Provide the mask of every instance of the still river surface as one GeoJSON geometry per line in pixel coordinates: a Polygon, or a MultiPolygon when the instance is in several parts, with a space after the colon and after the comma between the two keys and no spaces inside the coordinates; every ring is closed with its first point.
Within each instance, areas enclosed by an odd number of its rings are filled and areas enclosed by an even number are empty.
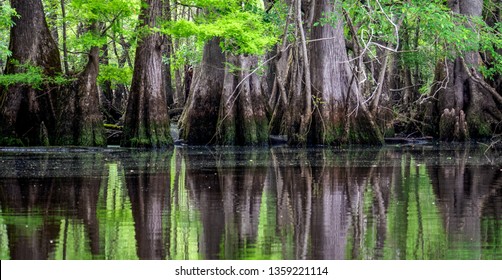
{"type": "Polygon", "coordinates": [[[295,149],[282,147],[253,149],[229,148],[179,148],[157,152],[116,149],[0,149],[0,259],[502,259],[502,158],[499,154],[485,153],[484,147],[389,146],[381,148],[362,148],[340,149],[327,148],[295,149]]]}

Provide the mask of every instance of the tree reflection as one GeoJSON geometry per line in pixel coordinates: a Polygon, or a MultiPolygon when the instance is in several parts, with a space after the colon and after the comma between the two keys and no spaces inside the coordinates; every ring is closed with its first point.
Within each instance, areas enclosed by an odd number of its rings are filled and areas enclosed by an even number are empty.
{"type": "Polygon", "coordinates": [[[96,253],[98,249],[98,240],[96,224],[96,199],[101,177],[96,174],[98,170],[102,170],[100,155],[94,154],[83,156],[70,155],[60,160],[54,160],[50,154],[45,154],[35,161],[27,161],[21,158],[9,162],[4,166],[18,176],[16,178],[0,179],[2,215],[7,224],[6,231],[9,252],[12,259],[38,259],[59,258],[66,259],[68,254],[67,246],[71,241],[68,236],[71,219],[81,219],[86,227],[85,239],[90,237],[94,242],[86,242],[87,248],[96,253]],[[88,170],[91,176],[83,177],[75,177],[74,170],[88,170]],[[38,175],[31,178],[26,175],[26,171],[34,171],[38,175]]]}
{"type": "Polygon", "coordinates": [[[310,230],[312,207],[312,188],[313,180],[312,169],[309,162],[306,157],[306,152],[296,155],[287,152],[281,149],[272,149],[273,171],[271,178],[272,189],[276,189],[277,203],[277,227],[276,232],[281,233],[281,237],[283,253],[289,253],[283,257],[289,259],[305,259],[307,255],[309,246],[310,230]],[[291,252],[288,252],[288,247],[290,247],[291,252]],[[291,235],[292,239],[287,237],[291,235]]]}
{"type": "Polygon", "coordinates": [[[27,259],[502,259],[502,171],[476,150],[434,149],[426,147],[394,147],[359,149],[292,149],[288,148],[248,149],[223,147],[219,148],[177,148],[172,151],[141,151],[113,153],[36,154],[35,158],[3,157],[3,167],[0,171],[0,259],[27,259]]]}
{"type": "Polygon", "coordinates": [[[31,259],[35,260],[48,258],[53,246],[49,241],[55,239],[59,229],[56,221],[52,220],[49,216],[43,213],[44,209],[53,202],[49,198],[49,193],[54,190],[52,184],[52,179],[33,180],[13,178],[9,180],[4,180],[2,184],[1,201],[3,219],[6,224],[5,229],[8,242],[4,249],[9,249],[10,259],[31,259]],[[41,214],[34,214],[37,212],[41,214]]]}
{"type": "Polygon", "coordinates": [[[223,211],[222,192],[220,188],[218,173],[215,164],[215,160],[211,153],[197,153],[191,154],[185,153],[186,169],[186,187],[189,192],[189,197],[193,200],[193,204],[200,216],[201,228],[200,236],[198,236],[198,248],[203,259],[218,259],[220,252],[220,243],[222,239],[225,226],[223,211]]]}
{"type": "Polygon", "coordinates": [[[201,216],[202,230],[200,240],[200,249],[205,259],[221,259],[251,258],[255,257],[246,250],[247,246],[254,246],[257,240],[261,198],[266,174],[266,168],[255,163],[266,161],[267,154],[243,153],[227,149],[223,151],[215,151],[211,153],[201,154],[195,153],[187,156],[187,187],[201,216]],[[200,163],[204,163],[204,168],[198,167],[200,163]]]}
{"type": "MultiPolygon", "coordinates": [[[[272,183],[277,191],[278,222],[278,232],[284,232],[292,228],[294,239],[293,244],[283,244],[283,247],[293,246],[294,250],[292,255],[283,257],[298,259],[345,259],[348,245],[349,228],[353,230],[353,243],[360,243],[362,219],[360,212],[362,207],[364,188],[369,176],[375,153],[337,153],[326,150],[311,151],[293,154],[280,150],[273,150],[274,176],[276,181],[272,183]],[[356,164],[361,161],[362,165],[356,164]]],[[[359,246],[351,245],[356,252],[359,246]]]]}
{"type": "MultiPolygon", "coordinates": [[[[483,252],[486,248],[486,240],[497,235],[495,231],[487,237],[486,222],[498,224],[498,231],[500,231],[500,216],[496,217],[501,209],[501,205],[496,203],[500,200],[500,190],[502,186],[502,172],[496,166],[490,165],[485,162],[478,163],[473,160],[484,156],[483,151],[468,149],[461,149],[446,150],[439,155],[430,157],[440,164],[430,164],[428,169],[434,190],[437,195],[445,229],[451,242],[448,258],[461,259],[480,259],[485,257],[483,252]]],[[[500,249],[501,245],[494,245],[500,249]]]]}
{"type": "Polygon", "coordinates": [[[134,226],[134,219],[132,211],[131,202],[125,182],[125,173],[124,166],[121,162],[113,161],[106,164],[107,170],[107,176],[102,179],[101,188],[99,194],[98,205],[99,239],[100,247],[99,256],[94,256],[95,258],[104,259],[126,259],[133,260],[138,259],[136,236],[134,226]]]}
{"type": "Polygon", "coordinates": [[[166,259],[165,243],[169,239],[165,239],[163,233],[163,225],[167,218],[165,214],[169,205],[169,194],[170,170],[169,165],[170,153],[146,152],[135,154],[133,157],[137,162],[127,168],[126,183],[131,203],[134,220],[138,250],[138,255],[140,259],[166,259]]]}

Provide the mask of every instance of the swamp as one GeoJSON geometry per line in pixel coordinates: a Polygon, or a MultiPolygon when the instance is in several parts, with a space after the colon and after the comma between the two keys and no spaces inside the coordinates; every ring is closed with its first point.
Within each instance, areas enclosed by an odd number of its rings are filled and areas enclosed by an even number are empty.
{"type": "Polygon", "coordinates": [[[376,148],[327,149],[323,148],[300,149],[284,147],[262,148],[237,148],[179,147],[166,151],[142,151],[113,148],[107,149],[54,148],[49,149],[15,148],[0,149],[1,170],[0,175],[0,259],[148,259],[186,260],[207,259],[258,259],[263,260],[286,259],[353,259],[366,260],[389,259],[502,259],[502,156],[485,154],[479,147],[429,146],[395,146],[376,148]]]}
{"type": "Polygon", "coordinates": [[[502,0],[49,0],[0,0],[0,259],[75,259],[260,260],[355,259],[359,260],[502,259],[502,0]]]}

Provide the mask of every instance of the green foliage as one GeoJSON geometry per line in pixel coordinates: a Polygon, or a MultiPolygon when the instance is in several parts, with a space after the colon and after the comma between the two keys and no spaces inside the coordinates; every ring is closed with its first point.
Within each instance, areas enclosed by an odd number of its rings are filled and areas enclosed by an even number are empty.
{"type": "MultiPolygon", "coordinates": [[[[479,70],[487,79],[502,73],[502,57],[498,50],[502,49],[501,24],[497,23],[490,26],[481,18],[473,18],[452,12],[445,1],[439,0],[394,1],[388,0],[377,0],[366,1],[362,6],[360,1],[352,0],[343,2],[343,8],[351,19],[357,30],[356,38],[371,58],[377,58],[377,52],[383,44],[391,49],[397,48],[401,53],[397,56],[402,67],[410,70],[418,75],[419,80],[414,82],[421,86],[420,93],[428,93],[434,82],[434,70],[438,61],[457,58],[468,52],[477,51],[481,52],[491,62],[487,65],[482,65],[479,70]]],[[[329,15],[327,15],[326,22],[329,22],[329,15]]],[[[349,34],[348,27],[345,34],[349,34]]]]}
{"type": "Polygon", "coordinates": [[[19,73],[12,74],[6,75],[0,75],[0,85],[7,87],[12,85],[19,84],[28,85],[34,88],[39,89],[44,81],[43,68],[35,66],[28,64],[23,65],[19,65],[17,66],[19,73]]]}
{"type": "Polygon", "coordinates": [[[105,45],[107,41],[106,37],[104,37],[99,34],[92,32],[87,32],[77,38],[72,42],[72,46],[77,49],[80,49],[85,51],[89,51],[92,47],[96,46],[100,46],[105,45]]]}
{"type": "Polygon", "coordinates": [[[13,137],[0,137],[0,146],[15,146],[20,147],[24,146],[24,144],[21,139],[13,137]]]}
{"type": "Polygon", "coordinates": [[[108,65],[101,65],[98,78],[98,82],[102,84],[106,82],[110,82],[113,89],[120,84],[126,85],[130,85],[132,79],[133,71],[130,67],[125,67],[121,68],[113,64],[108,65]]]}
{"type": "Polygon", "coordinates": [[[62,76],[56,76],[52,77],[48,76],[43,73],[43,68],[29,64],[20,64],[16,62],[13,62],[16,66],[17,73],[13,74],[8,74],[0,75],[0,86],[8,87],[14,85],[26,85],[36,89],[41,89],[41,86],[45,84],[60,85],[66,84],[72,81],[71,80],[62,76]]]}
{"type": "Polygon", "coordinates": [[[189,36],[186,41],[181,44],[174,54],[171,55],[170,63],[173,70],[183,69],[184,65],[195,65],[199,63],[202,59],[202,55],[203,45],[193,40],[189,36]]]}
{"type": "Polygon", "coordinates": [[[13,23],[12,18],[14,17],[18,17],[17,13],[16,13],[15,9],[12,8],[8,2],[3,1],[1,2],[0,3],[0,27],[3,28],[9,28],[13,26],[13,23]]]}
{"type": "Polygon", "coordinates": [[[74,10],[78,13],[73,15],[82,19],[86,19],[91,22],[109,22],[111,18],[126,17],[131,16],[138,9],[138,5],[139,1],[111,0],[72,0],[71,4],[74,10]]]}
{"type": "MultiPolygon", "coordinates": [[[[88,59],[87,54],[90,49],[95,46],[100,47],[109,43],[111,39],[116,42],[122,38],[131,45],[134,50],[135,38],[137,35],[135,28],[139,11],[139,0],[130,1],[122,0],[73,0],[68,2],[66,9],[66,17],[59,20],[57,28],[62,25],[62,21],[66,22],[68,30],[67,35],[67,46],[70,54],[69,59],[69,63],[76,72],[83,68],[88,59]]],[[[59,44],[62,45],[63,36],[59,36],[59,44]]],[[[116,62],[119,57],[115,57],[112,62],[116,62]]]]}
{"type": "MultiPolygon", "coordinates": [[[[481,73],[487,78],[491,78],[496,74],[502,74],[502,56],[496,51],[502,49],[502,37],[500,36],[502,29],[501,23],[497,23],[493,26],[489,26],[482,18],[476,17],[468,17],[464,15],[452,13],[441,1],[435,1],[420,5],[406,5],[404,10],[407,16],[407,22],[411,27],[420,29],[419,45],[415,54],[411,53],[405,56],[420,61],[435,61],[446,58],[453,59],[471,51],[481,52],[491,59],[491,65],[482,65],[480,69],[481,73]]],[[[428,62],[425,67],[421,67],[421,71],[427,71],[425,68],[433,69],[428,62]]]]}
{"type": "Polygon", "coordinates": [[[15,10],[10,6],[8,2],[1,1],[0,4],[0,68],[3,68],[2,61],[5,61],[10,54],[8,47],[9,37],[9,31],[13,24],[13,18],[18,16],[15,10]]]}
{"type": "Polygon", "coordinates": [[[215,37],[221,38],[221,46],[223,50],[236,54],[264,54],[267,49],[274,45],[277,41],[278,30],[275,25],[271,24],[263,9],[263,6],[258,4],[261,1],[246,1],[244,5],[240,5],[241,1],[213,1],[189,1],[202,7],[207,7],[207,12],[203,15],[198,17],[193,21],[183,19],[164,23],[162,30],[165,33],[177,37],[183,37],[196,36],[197,39],[203,42],[207,41],[215,37]]]}
{"type": "MultiPolygon", "coordinates": [[[[360,1],[343,1],[342,7],[348,14],[353,21],[353,24],[358,27],[357,31],[361,46],[365,46],[373,42],[387,42],[396,45],[398,42],[398,37],[395,31],[395,23],[398,17],[403,13],[402,9],[402,3],[392,3],[396,1],[385,0],[379,1],[372,0],[370,1],[366,1],[366,4],[361,5],[360,1]]],[[[340,16],[336,14],[329,14],[331,15],[326,15],[321,24],[336,22],[334,18],[340,16]]],[[[345,33],[349,33],[347,29],[345,33]]]]}
{"type": "Polygon", "coordinates": [[[502,54],[500,51],[502,48],[502,23],[498,22],[493,25],[495,26],[489,26],[485,21],[479,20],[478,21],[480,40],[480,50],[489,61],[491,62],[487,65],[481,65],[480,71],[485,78],[492,79],[496,75],[502,75],[502,54]]]}

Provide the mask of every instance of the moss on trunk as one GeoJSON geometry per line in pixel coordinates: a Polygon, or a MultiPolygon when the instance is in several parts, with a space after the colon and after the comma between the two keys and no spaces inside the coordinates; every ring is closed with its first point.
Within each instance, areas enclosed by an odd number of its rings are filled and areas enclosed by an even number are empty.
{"type": "Polygon", "coordinates": [[[477,114],[472,113],[470,114],[469,114],[467,119],[468,127],[468,133],[473,136],[474,139],[488,139],[492,137],[494,132],[493,131],[491,125],[491,121],[486,119],[481,112],[477,114]]]}
{"type": "MultiPolygon", "coordinates": [[[[43,84],[36,89],[29,85],[22,85],[18,84],[5,88],[0,89],[0,133],[3,143],[11,145],[46,145],[53,140],[55,127],[54,97],[51,89],[54,85],[43,84]]],[[[16,11],[19,16],[13,18],[14,23],[10,31],[10,38],[9,49],[11,53],[5,67],[5,74],[15,74],[27,72],[25,65],[40,67],[44,76],[52,77],[61,72],[61,64],[57,45],[51,35],[46,22],[42,2],[38,0],[12,0],[11,5],[16,11]]]]}
{"type": "Polygon", "coordinates": [[[223,91],[221,99],[219,118],[218,134],[215,143],[225,145],[240,145],[251,146],[264,145],[268,144],[268,120],[265,107],[265,102],[259,78],[256,74],[252,72],[257,67],[258,61],[257,57],[244,55],[236,56],[228,54],[223,91]],[[239,71],[232,70],[235,66],[239,71]]]}
{"type": "MultiPolygon", "coordinates": [[[[287,131],[289,143],[293,145],[308,145],[371,144],[383,144],[383,137],[371,113],[364,103],[360,87],[351,68],[345,44],[341,11],[341,1],[333,1],[321,0],[309,8],[305,7],[301,9],[313,15],[313,22],[318,22],[324,20],[326,14],[332,14],[336,20],[330,24],[307,26],[306,29],[311,31],[310,36],[309,51],[307,55],[299,48],[292,51],[293,71],[286,87],[289,91],[288,109],[283,120],[285,132],[287,131]],[[308,77],[311,77],[312,84],[308,84],[308,77]],[[312,95],[308,95],[310,86],[312,90],[312,95]],[[308,59],[310,67],[305,65],[308,59]],[[325,38],[336,38],[331,40],[325,40],[325,38]],[[315,11],[307,11],[313,7],[315,11]]],[[[296,2],[297,6],[304,3],[296,2]]],[[[301,18],[301,12],[296,16],[301,18]]],[[[303,20],[296,21],[303,24],[303,20]]]]}
{"type": "Polygon", "coordinates": [[[58,97],[58,118],[56,145],[96,146],[102,146],[106,145],[106,140],[105,131],[103,125],[103,119],[100,109],[99,95],[97,83],[97,78],[99,71],[99,47],[93,47],[88,55],[88,62],[83,72],[79,74],[78,79],[59,92],[58,97]]]}
{"type": "MultiPolygon", "coordinates": [[[[173,141],[170,132],[170,122],[162,74],[162,55],[161,51],[162,39],[159,33],[151,33],[142,38],[139,43],[136,52],[133,77],[125,119],[122,145],[128,147],[159,148],[172,145],[173,141]]],[[[157,20],[161,18],[162,1],[158,0],[147,0],[147,5],[143,6],[139,19],[144,26],[157,27],[159,23],[157,20]]]]}
{"type": "MultiPolygon", "coordinates": [[[[456,59],[438,63],[435,72],[436,87],[431,89],[431,93],[438,96],[429,105],[423,117],[424,130],[445,141],[463,141],[468,139],[481,140],[492,137],[493,133],[502,132],[499,125],[502,120],[501,104],[499,94],[484,81],[477,69],[482,61],[477,51],[464,52],[456,59]],[[439,131],[439,135],[434,133],[434,127],[439,131]]],[[[449,1],[448,3],[453,12],[469,16],[482,16],[483,1],[479,0],[473,1],[462,0],[460,1],[449,1]]]]}
{"type": "Polygon", "coordinates": [[[215,38],[207,42],[204,48],[202,62],[200,68],[196,69],[185,109],[180,119],[180,135],[187,143],[195,145],[205,145],[213,141],[217,128],[224,80],[225,78],[224,65],[225,57],[219,45],[219,39],[215,38]]]}
{"type": "Polygon", "coordinates": [[[95,125],[86,125],[80,128],[81,129],[78,137],[76,140],[76,145],[81,146],[102,146],[106,145],[106,139],[105,135],[104,130],[99,124],[95,125]]]}

